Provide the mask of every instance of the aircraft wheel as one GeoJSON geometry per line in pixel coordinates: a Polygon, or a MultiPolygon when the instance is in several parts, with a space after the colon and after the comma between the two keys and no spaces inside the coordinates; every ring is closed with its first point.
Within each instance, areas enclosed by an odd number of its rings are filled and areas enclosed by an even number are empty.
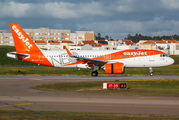
{"type": "Polygon", "coordinates": [[[150,76],[153,76],[154,75],[152,71],[150,74],[150,76]]]}
{"type": "Polygon", "coordinates": [[[93,71],[91,74],[91,76],[98,76],[98,72],[97,71],[93,71]]]}

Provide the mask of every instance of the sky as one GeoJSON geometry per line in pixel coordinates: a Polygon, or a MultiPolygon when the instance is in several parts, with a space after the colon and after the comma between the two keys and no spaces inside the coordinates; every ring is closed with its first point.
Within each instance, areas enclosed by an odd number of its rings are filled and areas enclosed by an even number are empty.
{"type": "Polygon", "coordinates": [[[129,34],[134,35],[137,33],[144,35],[151,36],[158,36],[179,34],[179,0],[0,0],[0,29],[6,32],[10,32],[9,23],[17,23],[23,28],[31,28],[48,27],[51,29],[70,29],[72,34],[76,31],[94,31],[97,35],[97,33],[101,33],[102,37],[108,36],[114,39],[124,39],[129,34]]]}

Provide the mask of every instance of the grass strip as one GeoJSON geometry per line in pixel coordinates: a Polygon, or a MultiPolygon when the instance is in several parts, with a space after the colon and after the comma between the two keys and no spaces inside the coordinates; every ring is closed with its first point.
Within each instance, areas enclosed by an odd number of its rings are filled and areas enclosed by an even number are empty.
{"type": "Polygon", "coordinates": [[[179,97],[179,79],[157,79],[153,80],[153,79],[151,80],[129,80],[127,81],[115,80],[112,82],[123,82],[127,83],[128,87],[128,89],[112,90],[103,90],[103,82],[97,82],[99,81],[93,82],[72,82],[64,83],[46,84],[39,85],[32,87],[35,89],[45,90],[52,91],[71,92],[76,92],[91,93],[110,94],[130,95],[135,95],[154,96],[170,96],[179,97]]]}
{"type": "MultiPolygon", "coordinates": [[[[37,119],[30,117],[19,114],[11,112],[13,111],[0,110],[0,115],[2,111],[3,112],[9,114],[9,116],[15,116],[13,117],[17,116],[15,117],[19,116],[17,117],[22,118],[24,119],[27,118],[28,119],[37,120],[37,119]]],[[[0,118],[3,119],[8,119],[4,117],[6,116],[1,116],[0,118]]]]}
{"type": "Polygon", "coordinates": [[[14,107],[15,108],[21,109],[24,110],[35,113],[35,114],[39,114],[45,116],[45,117],[49,117],[62,120],[66,120],[65,119],[55,116],[41,112],[37,111],[34,111],[30,109],[27,109],[23,107],[21,107],[14,105],[4,102],[2,102],[0,101],[1,104],[10,105],[14,107]]]}
{"type": "MultiPolygon", "coordinates": [[[[79,70],[74,68],[73,69],[67,68],[63,68],[45,67],[23,67],[13,67],[7,68],[9,67],[3,68],[5,67],[1,67],[0,70],[0,75],[3,76],[91,76],[91,72],[94,70],[84,69],[79,70]]],[[[149,69],[147,68],[126,68],[124,74],[105,74],[103,70],[98,70],[99,74],[99,76],[149,76],[149,69]]],[[[169,66],[160,68],[153,68],[154,75],[159,76],[175,76],[179,75],[179,65],[173,65],[169,66]]]]}
{"type": "MultiPolygon", "coordinates": [[[[89,118],[96,120],[152,120],[174,120],[179,119],[179,116],[163,115],[159,115],[141,114],[132,114],[114,113],[101,113],[83,112],[70,112],[70,113],[88,117],[89,118]]],[[[7,120],[21,120],[21,119],[25,120],[29,120],[29,119],[24,117],[18,116],[13,115],[8,113],[9,112],[13,112],[15,114],[24,114],[22,115],[27,116],[35,118],[39,120],[57,120],[54,118],[48,118],[42,115],[37,114],[26,111],[15,111],[10,110],[12,111],[4,112],[0,111],[0,119],[7,120]]],[[[63,113],[55,111],[40,111],[38,112],[43,112],[45,114],[49,114],[55,116],[61,117],[65,119],[72,120],[88,120],[90,119],[81,118],[74,116],[67,115],[63,113]]]]}

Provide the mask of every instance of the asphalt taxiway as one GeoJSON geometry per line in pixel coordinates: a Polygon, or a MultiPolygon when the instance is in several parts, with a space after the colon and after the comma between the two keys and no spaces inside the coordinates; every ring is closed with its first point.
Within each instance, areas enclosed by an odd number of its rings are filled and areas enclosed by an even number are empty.
{"type": "Polygon", "coordinates": [[[175,78],[179,78],[179,76],[152,76],[154,77],[146,76],[138,76],[130,77],[132,76],[114,77],[105,77],[71,76],[0,76],[0,109],[5,110],[15,110],[19,109],[12,106],[13,105],[20,106],[24,108],[33,110],[52,111],[65,111],[88,112],[93,112],[116,113],[136,113],[147,114],[170,115],[179,115],[179,97],[174,97],[140,96],[117,95],[105,94],[100,94],[82,93],[60,92],[46,91],[33,89],[32,86],[42,84],[69,82],[90,81],[112,81],[117,79],[120,80],[142,79],[175,78]],[[9,105],[5,105],[6,102],[9,105]]]}

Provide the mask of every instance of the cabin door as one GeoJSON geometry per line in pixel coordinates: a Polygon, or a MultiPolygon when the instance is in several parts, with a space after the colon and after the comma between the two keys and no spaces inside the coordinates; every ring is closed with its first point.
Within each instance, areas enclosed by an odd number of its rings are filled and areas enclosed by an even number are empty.
{"type": "Polygon", "coordinates": [[[152,51],[150,52],[149,53],[149,61],[154,61],[154,52],[152,51]]]}

